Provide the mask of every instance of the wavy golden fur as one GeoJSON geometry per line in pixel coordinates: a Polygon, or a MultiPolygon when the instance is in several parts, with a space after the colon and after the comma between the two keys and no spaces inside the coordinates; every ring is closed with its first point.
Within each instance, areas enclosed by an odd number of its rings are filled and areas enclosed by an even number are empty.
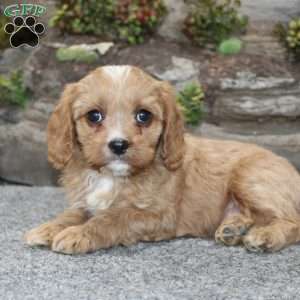
{"type": "Polygon", "coordinates": [[[71,254],[88,252],[121,244],[128,245],[141,241],[156,241],[184,236],[211,237],[226,245],[244,244],[249,251],[275,251],[300,240],[300,178],[297,172],[285,159],[257,146],[230,141],[219,141],[194,137],[184,132],[181,114],[175,102],[174,91],[168,83],[158,81],[136,67],[126,66],[105,66],[97,69],[78,82],[67,86],[49,121],[48,130],[48,146],[49,160],[55,168],[62,170],[62,183],[66,190],[70,203],[69,208],[56,218],[26,233],[26,242],[30,245],[47,245],[54,251],[71,254]],[[110,142],[116,139],[126,140],[128,148],[124,153],[115,155],[109,147],[110,142]],[[135,116],[140,110],[150,112],[151,120],[139,125],[135,116]],[[93,111],[102,115],[101,122],[91,122],[87,116],[93,111]]]}

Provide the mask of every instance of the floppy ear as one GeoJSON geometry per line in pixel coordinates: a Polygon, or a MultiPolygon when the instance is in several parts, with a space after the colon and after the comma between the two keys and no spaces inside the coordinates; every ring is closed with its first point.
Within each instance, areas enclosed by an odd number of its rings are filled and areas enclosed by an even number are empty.
{"type": "Polygon", "coordinates": [[[176,104],[176,96],[173,88],[168,82],[162,82],[160,89],[160,96],[163,102],[164,110],[164,129],[162,137],[162,157],[164,161],[165,166],[170,170],[175,170],[181,165],[183,157],[184,151],[184,125],[181,113],[179,109],[176,104]]]}
{"type": "Polygon", "coordinates": [[[48,160],[55,168],[59,170],[63,169],[70,160],[72,156],[75,145],[75,132],[73,118],[71,109],[71,105],[75,97],[77,88],[75,84],[70,84],[66,86],[66,87],[55,109],[50,117],[48,124],[47,132],[48,154],[48,160]]]}

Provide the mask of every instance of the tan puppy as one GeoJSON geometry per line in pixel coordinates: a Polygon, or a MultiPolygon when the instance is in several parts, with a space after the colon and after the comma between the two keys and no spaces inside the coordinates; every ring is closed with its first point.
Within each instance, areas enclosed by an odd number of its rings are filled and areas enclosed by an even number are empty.
{"type": "Polygon", "coordinates": [[[58,169],[63,170],[62,181],[70,201],[70,207],[55,219],[26,233],[26,244],[50,246],[53,251],[71,254],[88,252],[121,244],[128,245],[141,241],[156,241],[184,236],[207,237],[215,236],[216,240],[227,245],[244,244],[249,251],[275,251],[300,240],[300,178],[297,172],[285,159],[257,146],[230,141],[217,141],[199,138],[184,133],[182,117],[176,105],[174,92],[168,83],[157,81],[136,67],[126,66],[105,66],[97,69],[77,83],[68,85],[49,121],[48,130],[49,161],[58,169]]]}

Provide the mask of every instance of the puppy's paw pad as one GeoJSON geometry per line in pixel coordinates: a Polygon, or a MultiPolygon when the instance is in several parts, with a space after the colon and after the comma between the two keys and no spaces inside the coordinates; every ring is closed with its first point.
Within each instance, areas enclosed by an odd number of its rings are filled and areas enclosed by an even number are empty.
{"type": "Polygon", "coordinates": [[[52,224],[47,224],[47,223],[42,225],[27,232],[24,237],[26,244],[30,246],[50,246],[52,242],[54,237],[58,232],[62,230],[61,226],[56,225],[52,224]]]}
{"type": "Polygon", "coordinates": [[[64,230],[57,235],[54,239],[52,245],[52,251],[67,254],[80,254],[87,253],[93,251],[91,239],[84,231],[83,226],[75,226],[69,227],[64,230]]]}
{"type": "Polygon", "coordinates": [[[222,243],[226,245],[234,245],[238,244],[241,240],[242,236],[245,235],[248,229],[245,225],[225,224],[226,225],[221,225],[218,229],[215,234],[215,238],[217,242],[222,243]]]}

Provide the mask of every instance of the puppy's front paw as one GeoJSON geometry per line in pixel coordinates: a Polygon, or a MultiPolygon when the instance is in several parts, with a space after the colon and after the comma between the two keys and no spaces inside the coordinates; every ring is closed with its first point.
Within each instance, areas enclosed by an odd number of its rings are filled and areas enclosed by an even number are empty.
{"type": "Polygon", "coordinates": [[[26,243],[30,246],[50,246],[54,238],[54,236],[64,229],[64,227],[58,224],[53,223],[49,222],[41,225],[36,228],[34,228],[26,233],[24,237],[26,243]]]}
{"type": "Polygon", "coordinates": [[[67,228],[61,232],[57,236],[56,235],[52,244],[52,250],[56,252],[67,254],[81,254],[91,252],[95,250],[93,246],[94,244],[91,235],[85,231],[83,224],[78,226],[72,226],[67,228]]]}

